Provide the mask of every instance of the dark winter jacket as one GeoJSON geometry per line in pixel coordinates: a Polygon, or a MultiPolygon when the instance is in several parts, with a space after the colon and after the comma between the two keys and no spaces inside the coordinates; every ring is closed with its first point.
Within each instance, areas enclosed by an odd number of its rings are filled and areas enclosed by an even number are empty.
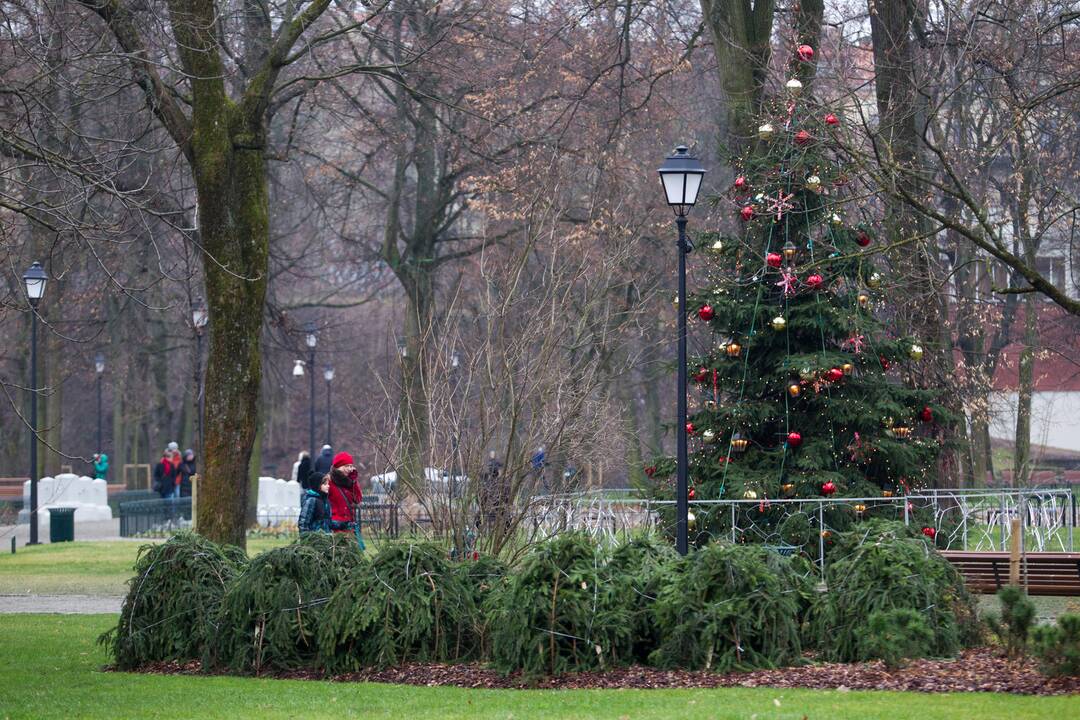
{"type": "Polygon", "coordinates": [[[298,522],[299,533],[316,532],[331,532],[331,511],[328,497],[320,492],[308,489],[304,495],[298,522]]]}
{"type": "Polygon", "coordinates": [[[323,449],[315,461],[313,470],[323,475],[329,473],[332,468],[333,453],[332,449],[323,449]]]}
{"type": "Polygon", "coordinates": [[[179,477],[179,466],[173,463],[168,459],[164,457],[154,466],[152,488],[163,497],[168,497],[172,496],[179,477]]]}
{"type": "Polygon", "coordinates": [[[191,479],[197,472],[196,460],[193,457],[192,461],[184,460],[179,467],[180,479],[181,497],[187,497],[191,496],[191,479]]]}

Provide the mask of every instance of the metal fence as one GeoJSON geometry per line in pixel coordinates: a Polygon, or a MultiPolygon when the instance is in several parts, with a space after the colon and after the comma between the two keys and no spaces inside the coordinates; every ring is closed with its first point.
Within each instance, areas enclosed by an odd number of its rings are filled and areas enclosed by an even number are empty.
{"type": "Polygon", "coordinates": [[[190,528],[192,524],[192,497],[169,499],[156,499],[121,502],[119,505],[120,537],[151,537],[168,535],[180,530],[190,528]]]}
{"type": "MultiPolygon", "coordinates": [[[[999,550],[1007,548],[1011,537],[1011,518],[1021,519],[1021,545],[1027,551],[1073,551],[1078,503],[1071,487],[1026,489],[933,489],[898,497],[691,500],[690,512],[723,519],[721,538],[734,542],[747,541],[807,552],[824,564],[826,539],[835,531],[834,521],[840,517],[853,524],[871,517],[886,517],[912,524],[916,517],[931,517],[939,549],[999,550]],[[789,519],[801,520],[814,531],[812,541],[791,547],[778,529],[789,519]]],[[[601,490],[582,493],[533,497],[526,509],[527,525],[541,536],[552,536],[569,530],[586,532],[602,541],[614,542],[648,530],[670,533],[664,522],[665,515],[670,517],[675,501],[643,498],[625,490],[601,490]]]]}

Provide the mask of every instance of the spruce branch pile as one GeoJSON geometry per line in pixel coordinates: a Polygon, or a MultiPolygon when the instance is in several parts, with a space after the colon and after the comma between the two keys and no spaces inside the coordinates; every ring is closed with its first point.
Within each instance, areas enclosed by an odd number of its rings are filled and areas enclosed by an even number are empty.
{"type": "Polygon", "coordinates": [[[119,670],[133,669],[150,662],[200,660],[206,663],[218,630],[216,615],[227,587],[247,561],[243,552],[232,546],[221,547],[193,533],[183,532],[175,535],[165,543],[141,546],[123,605],[118,625],[100,637],[119,670]]]}
{"type": "Polygon", "coordinates": [[[664,576],[655,609],[661,643],[651,657],[652,663],[660,667],[673,668],[729,670],[776,666],[796,661],[801,651],[799,617],[802,586],[806,581],[788,559],[758,546],[712,544],[679,560],[664,576]]]}
{"type": "Polygon", "coordinates": [[[654,536],[633,539],[619,546],[613,552],[608,566],[614,575],[624,577],[630,593],[629,601],[633,642],[632,658],[638,662],[647,662],[650,653],[658,646],[660,639],[655,609],[655,605],[667,570],[679,557],[670,543],[654,536]]]}
{"type": "Polygon", "coordinates": [[[510,570],[502,561],[492,555],[482,555],[478,559],[461,561],[455,564],[455,570],[465,591],[469,594],[471,603],[476,610],[470,630],[472,637],[469,643],[475,650],[477,656],[486,658],[490,656],[490,620],[493,612],[492,599],[497,596],[498,590],[507,583],[510,570]]]}
{"type": "Polygon", "coordinates": [[[445,548],[429,543],[402,542],[383,546],[370,564],[356,568],[329,599],[319,633],[320,665],[330,672],[342,672],[367,667],[385,667],[411,661],[456,661],[468,657],[474,649],[475,627],[478,622],[473,591],[446,558],[445,548]]]}
{"type": "Polygon", "coordinates": [[[979,629],[974,601],[954,568],[925,539],[908,537],[908,531],[882,522],[876,534],[866,535],[860,530],[853,531],[860,535],[857,542],[852,538],[842,540],[846,554],[831,561],[826,569],[827,591],[812,610],[811,631],[826,659],[844,662],[862,661],[882,657],[873,640],[869,619],[872,615],[896,610],[911,610],[922,615],[933,637],[933,642],[919,653],[940,657],[952,655],[978,639],[979,629]]]}
{"type": "Polygon", "coordinates": [[[603,550],[584,534],[568,533],[536,547],[523,561],[519,569],[493,599],[494,612],[491,618],[493,664],[504,673],[522,669],[527,675],[557,674],[610,667],[628,662],[632,645],[630,594],[624,578],[611,572],[603,550]]]}
{"type": "Polygon", "coordinates": [[[322,611],[334,591],[350,571],[366,563],[352,535],[309,533],[290,545],[265,552],[252,560],[244,571],[231,584],[222,602],[220,647],[222,660],[231,670],[259,672],[265,669],[294,669],[309,666],[315,658],[317,650],[316,638],[322,611]]]}

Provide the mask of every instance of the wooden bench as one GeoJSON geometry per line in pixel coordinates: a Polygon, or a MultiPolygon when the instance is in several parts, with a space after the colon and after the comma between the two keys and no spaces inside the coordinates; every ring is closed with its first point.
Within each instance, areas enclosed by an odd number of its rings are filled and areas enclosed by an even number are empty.
{"type": "MultiPolygon", "coordinates": [[[[1021,556],[1020,578],[1029,595],[1052,596],[1080,596],[1080,553],[1048,552],[1029,552],[1021,556]]],[[[942,551],[942,555],[959,571],[969,590],[975,593],[992,594],[1009,582],[1009,552],[942,551]]]]}

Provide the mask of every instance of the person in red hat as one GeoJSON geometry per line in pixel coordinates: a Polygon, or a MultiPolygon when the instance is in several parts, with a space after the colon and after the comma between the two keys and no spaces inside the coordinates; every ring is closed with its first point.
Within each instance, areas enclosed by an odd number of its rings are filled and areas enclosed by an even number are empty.
{"type": "Polygon", "coordinates": [[[362,499],[362,495],[358,481],[358,471],[350,454],[346,452],[339,452],[334,456],[330,473],[329,499],[331,510],[331,529],[335,532],[351,532],[355,533],[362,550],[364,546],[356,520],[355,513],[362,499]]]}

